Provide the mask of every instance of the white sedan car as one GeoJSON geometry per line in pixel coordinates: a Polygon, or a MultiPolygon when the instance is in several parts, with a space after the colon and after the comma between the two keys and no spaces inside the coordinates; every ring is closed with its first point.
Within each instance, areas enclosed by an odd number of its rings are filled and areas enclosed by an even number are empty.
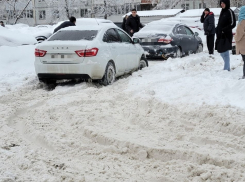
{"type": "Polygon", "coordinates": [[[89,26],[75,26],[62,29],[53,35],[46,41],[36,47],[35,54],[35,69],[38,77],[41,82],[56,82],[56,80],[69,79],[101,80],[104,85],[109,85],[113,83],[116,77],[129,73],[147,66],[149,65],[145,57],[143,48],[139,45],[139,39],[132,40],[131,37],[122,30],[113,24],[105,24],[101,25],[97,25],[89,26]]]}

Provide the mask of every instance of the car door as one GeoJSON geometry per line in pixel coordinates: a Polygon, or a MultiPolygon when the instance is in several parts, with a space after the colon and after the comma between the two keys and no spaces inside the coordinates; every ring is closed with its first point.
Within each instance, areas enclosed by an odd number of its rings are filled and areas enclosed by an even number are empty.
{"type": "Polygon", "coordinates": [[[126,71],[127,62],[126,61],[123,56],[124,56],[123,51],[122,52],[123,47],[121,43],[121,39],[120,39],[119,35],[114,28],[111,28],[106,31],[103,38],[103,41],[107,43],[107,44],[110,48],[110,53],[112,56],[115,63],[118,74],[119,75],[121,75],[125,73],[126,71]]]}
{"type": "Polygon", "coordinates": [[[136,57],[138,57],[137,50],[136,46],[134,45],[132,40],[127,34],[122,31],[118,29],[116,29],[121,39],[121,42],[124,54],[125,54],[125,59],[127,63],[126,68],[126,72],[129,72],[134,69],[138,67],[139,58],[136,57]]]}
{"type": "Polygon", "coordinates": [[[189,40],[187,34],[187,33],[184,26],[183,25],[179,25],[177,28],[177,34],[179,38],[179,43],[183,53],[184,53],[184,54],[188,52],[189,48],[190,49],[188,44],[189,40]]]}
{"type": "Polygon", "coordinates": [[[194,34],[191,29],[185,26],[184,26],[187,33],[188,38],[189,52],[192,53],[196,51],[198,46],[198,44],[194,34]]]}

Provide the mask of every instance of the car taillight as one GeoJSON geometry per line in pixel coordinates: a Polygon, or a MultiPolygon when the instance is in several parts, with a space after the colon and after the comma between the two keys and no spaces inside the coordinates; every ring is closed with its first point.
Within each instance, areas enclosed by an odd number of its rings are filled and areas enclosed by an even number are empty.
{"type": "Polygon", "coordinates": [[[91,48],[93,49],[88,49],[75,51],[76,54],[80,57],[92,57],[97,55],[99,49],[97,48],[91,48]]]}
{"type": "Polygon", "coordinates": [[[47,51],[43,50],[35,49],[35,56],[38,57],[44,57],[45,56],[47,51]]]}
{"type": "Polygon", "coordinates": [[[168,44],[174,39],[172,39],[161,38],[157,41],[160,42],[162,42],[168,44]]]}

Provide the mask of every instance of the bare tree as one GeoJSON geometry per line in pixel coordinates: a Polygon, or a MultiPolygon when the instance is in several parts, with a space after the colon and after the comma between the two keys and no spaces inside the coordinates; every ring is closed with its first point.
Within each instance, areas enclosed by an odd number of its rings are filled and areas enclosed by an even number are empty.
{"type": "Polygon", "coordinates": [[[16,0],[3,0],[1,5],[1,9],[2,13],[6,15],[6,18],[8,22],[10,19],[14,19],[15,21],[12,23],[16,24],[20,18],[25,18],[26,16],[25,10],[29,7],[30,10],[31,0],[24,0],[20,1],[16,0]]]}

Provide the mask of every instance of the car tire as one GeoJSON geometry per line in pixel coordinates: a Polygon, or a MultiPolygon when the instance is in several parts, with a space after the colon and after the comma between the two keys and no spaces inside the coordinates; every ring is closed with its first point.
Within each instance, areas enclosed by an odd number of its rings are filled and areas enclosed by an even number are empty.
{"type": "Polygon", "coordinates": [[[203,52],[203,48],[202,44],[199,44],[197,49],[196,53],[200,53],[203,52]]]}
{"type": "Polygon", "coordinates": [[[147,59],[142,57],[139,63],[139,65],[138,70],[142,70],[143,68],[148,67],[148,63],[147,59]]]}
{"type": "Polygon", "coordinates": [[[113,84],[115,80],[115,77],[116,73],[115,68],[112,62],[108,62],[107,66],[106,67],[105,73],[102,79],[102,84],[106,86],[109,85],[113,84]]]}
{"type": "Polygon", "coordinates": [[[174,58],[181,58],[182,56],[182,52],[180,48],[178,47],[173,57],[174,58]]]}

